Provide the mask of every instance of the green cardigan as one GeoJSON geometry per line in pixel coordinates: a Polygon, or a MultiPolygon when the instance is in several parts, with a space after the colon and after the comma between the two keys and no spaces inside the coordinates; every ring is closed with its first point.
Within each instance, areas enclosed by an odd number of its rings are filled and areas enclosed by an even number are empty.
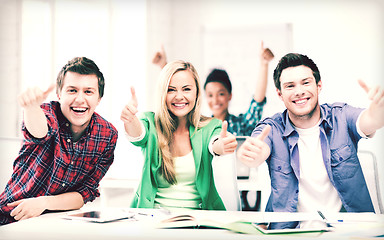
{"type": "MultiPolygon", "coordinates": [[[[190,125],[190,136],[193,154],[195,162],[196,172],[196,186],[202,200],[201,208],[205,210],[225,210],[225,207],[216,189],[213,177],[212,164],[213,155],[209,152],[208,147],[210,140],[215,136],[219,135],[221,130],[221,121],[213,118],[207,125],[195,132],[195,128],[190,125]]],[[[146,129],[146,133],[144,138],[137,142],[133,142],[134,145],[141,147],[144,155],[144,163],[141,182],[139,186],[130,207],[137,208],[153,208],[156,194],[158,190],[158,185],[156,177],[156,173],[160,171],[161,161],[159,154],[156,127],[155,129],[154,112],[146,112],[141,119],[146,129]]]]}

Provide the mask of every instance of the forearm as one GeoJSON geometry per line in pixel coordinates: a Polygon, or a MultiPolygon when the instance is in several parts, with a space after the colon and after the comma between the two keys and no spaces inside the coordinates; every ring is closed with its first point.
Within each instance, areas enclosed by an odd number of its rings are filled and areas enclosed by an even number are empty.
{"type": "Polygon", "coordinates": [[[131,137],[139,137],[142,133],[142,127],[139,119],[135,116],[133,120],[130,122],[125,122],[124,125],[125,130],[127,134],[131,137]]]}
{"type": "Polygon", "coordinates": [[[77,209],[81,208],[84,204],[83,198],[81,194],[77,192],[69,192],[65,193],[53,196],[43,196],[44,199],[45,197],[46,203],[46,209],[49,210],[70,210],[77,209]]]}
{"type": "Polygon", "coordinates": [[[264,99],[266,95],[267,84],[268,78],[268,63],[265,62],[261,62],[260,65],[258,77],[256,86],[254,94],[254,97],[255,101],[260,102],[262,102],[264,99]]]}
{"type": "Polygon", "coordinates": [[[46,136],[48,132],[47,118],[46,117],[42,109],[37,105],[34,106],[24,107],[24,123],[29,133],[36,138],[42,138],[46,136]]]}
{"type": "Polygon", "coordinates": [[[383,114],[380,112],[375,112],[368,108],[366,110],[362,112],[359,122],[359,126],[361,131],[367,136],[369,136],[376,132],[376,131],[384,126],[384,116],[380,116],[383,114]]]}

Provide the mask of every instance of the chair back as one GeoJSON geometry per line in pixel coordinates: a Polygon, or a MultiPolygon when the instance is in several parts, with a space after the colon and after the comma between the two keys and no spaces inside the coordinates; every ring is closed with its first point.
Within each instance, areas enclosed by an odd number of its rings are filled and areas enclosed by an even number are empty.
{"type": "Polygon", "coordinates": [[[379,178],[379,174],[377,164],[377,160],[375,155],[373,152],[365,150],[359,150],[358,155],[363,172],[370,196],[374,207],[375,213],[380,214],[384,214],[383,205],[381,195],[379,178]]]}
{"type": "Polygon", "coordinates": [[[236,163],[236,158],[234,153],[230,154],[219,156],[215,156],[212,161],[213,174],[216,188],[227,210],[234,211],[240,211],[241,209],[240,196],[237,184],[236,163]]]}

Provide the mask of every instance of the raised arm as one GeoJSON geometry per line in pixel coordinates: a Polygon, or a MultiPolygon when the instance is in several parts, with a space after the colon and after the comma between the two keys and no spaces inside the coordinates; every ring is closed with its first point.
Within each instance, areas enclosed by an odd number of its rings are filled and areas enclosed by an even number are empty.
{"type": "Polygon", "coordinates": [[[262,42],[261,40],[260,55],[260,65],[258,77],[256,87],[254,94],[254,97],[255,101],[259,102],[263,101],[266,95],[267,84],[268,76],[268,69],[269,63],[274,57],[274,56],[272,52],[269,48],[264,48],[263,40],[262,42]]]}
{"type": "Polygon", "coordinates": [[[128,104],[123,108],[120,119],[124,122],[124,127],[127,134],[132,137],[138,137],[141,135],[142,131],[140,121],[137,117],[136,115],[138,111],[137,108],[138,104],[136,94],[135,96],[135,91],[134,87],[131,87],[131,93],[132,97],[128,104]]]}
{"type": "Polygon", "coordinates": [[[163,45],[161,45],[161,49],[155,53],[155,54],[152,60],[152,63],[159,66],[162,69],[167,63],[167,61],[165,51],[163,45]]]}
{"type": "Polygon", "coordinates": [[[45,137],[48,132],[48,128],[46,116],[40,106],[47,97],[51,91],[55,88],[55,84],[52,84],[46,91],[42,91],[42,90],[36,87],[27,89],[25,92],[21,93],[18,97],[18,101],[24,112],[24,123],[29,133],[36,138],[41,138],[45,137]]]}
{"type": "Polygon", "coordinates": [[[360,86],[365,90],[368,95],[368,97],[371,101],[369,106],[362,114],[360,120],[360,128],[363,133],[368,136],[372,135],[377,130],[384,126],[384,89],[378,86],[374,88],[369,88],[364,81],[360,80],[359,81],[360,86]]]}

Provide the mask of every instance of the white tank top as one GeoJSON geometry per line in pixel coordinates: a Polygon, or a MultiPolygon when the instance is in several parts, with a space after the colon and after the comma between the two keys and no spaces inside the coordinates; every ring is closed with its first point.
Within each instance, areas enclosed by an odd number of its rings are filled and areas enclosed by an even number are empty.
{"type": "Polygon", "coordinates": [[[184,156],[174,158],[174,164],[176,175],[177,183],[173,185],[169,184],[159,173],[157,178],[159,185],[157,194],[155,198],[155,208],[161,207],[165,207],[170,208],[177,207],[196,209],[200,209],[201,198],[198,192],[197,192],[195,180],[196,176],[195,163],[192,151],[184,156]]]}

